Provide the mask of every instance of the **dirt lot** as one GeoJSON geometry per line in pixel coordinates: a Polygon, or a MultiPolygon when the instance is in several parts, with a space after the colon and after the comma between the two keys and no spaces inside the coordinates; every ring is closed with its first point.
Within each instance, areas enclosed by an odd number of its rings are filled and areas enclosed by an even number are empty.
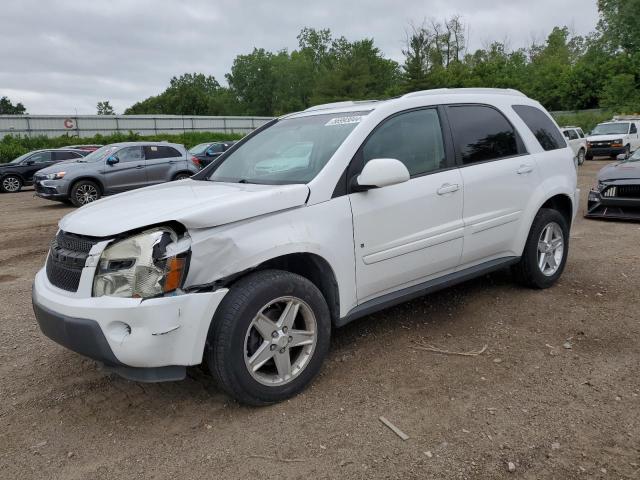
{"type": "MultiPolygon", "coordinates": [[[[2,221],[0,291],[0,478],[256,478],[640,478],[640,224],[577,220],[572,232],[570,259],[560,284],[545,292],[516,288],[504,271],[369,317],[336,331],[330,356],[320,377],[305,393],[283,404],[265,408],[243,408],[218,392],[208,376],[193,368],[187,381],[165,384],[137,384],[104,374],[95,363],[54,344],[40,333],[31,310],[30,289],[33,276],[42,265],[58,220],[70,208],[35,198],[28,192],[0,196],[2,221]],[[485,353],[476,357],[449,356],[411,349],[417,339],[451,350],[466,351],[489,345],[485,353]],[[403,442],[377,420],[382,414],[411,437],[403,442]],[[507,472],[508,462],[514,462],[515,472],[507,472]]],[[[589,162],[579,171],[583,206],[594,175],[605,162],[589,162]]]]}

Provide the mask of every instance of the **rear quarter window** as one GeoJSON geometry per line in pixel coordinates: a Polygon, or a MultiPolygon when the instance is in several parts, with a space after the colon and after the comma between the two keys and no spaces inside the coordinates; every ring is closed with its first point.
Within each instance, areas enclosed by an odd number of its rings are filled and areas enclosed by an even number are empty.
{"type": "Polygon", "coordinates": [[[166,146],[158,146],[152,145],[150,146],[145,146],[144,148],[145,158],[148,160],[169,158],[173,158],[182,157],[182,155],[179,151],[172,147],[166,146]]]}
{"type": "Polygon", "coordinates": [[[513,105],[512,108],[523,121],[535,136],[542,148],[546,151],[565,148],[567,145],[565,140],[559,130],[547,114],[541,110],[535,107],[527,105],[513,105]]]}

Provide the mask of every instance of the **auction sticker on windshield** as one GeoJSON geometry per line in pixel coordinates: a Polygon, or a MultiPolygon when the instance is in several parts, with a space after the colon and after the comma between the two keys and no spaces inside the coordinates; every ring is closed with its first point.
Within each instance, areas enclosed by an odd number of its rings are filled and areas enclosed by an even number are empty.
{"type": "Polygon", "coordinates": [[[341,117],[337,117],[333,118],[326,123],[325,126],[340,125],[360,123],[363,117],[361,116],[343,116],[341,117]]]}

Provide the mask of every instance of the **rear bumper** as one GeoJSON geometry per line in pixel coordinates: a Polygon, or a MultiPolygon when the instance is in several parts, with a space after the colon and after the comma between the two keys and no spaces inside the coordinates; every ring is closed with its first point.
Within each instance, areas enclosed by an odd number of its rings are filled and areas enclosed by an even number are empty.
{"type": "Polygon", "coordinates": [[[640,198],[612,198],[604,197],[598,192],[590,191],[588,196],[587,211],[584,217],[591,218],[608,218],[613,219],[636,220],[640,221],[640,198]]]}

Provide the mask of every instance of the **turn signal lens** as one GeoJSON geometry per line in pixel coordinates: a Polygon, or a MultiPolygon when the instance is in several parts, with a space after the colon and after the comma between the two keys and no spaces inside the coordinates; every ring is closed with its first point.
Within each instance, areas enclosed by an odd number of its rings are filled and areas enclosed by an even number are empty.
{"type": "Polygon", "coordinates": [[[165,279],[163,289],[166,294],[179,288],[181,283],[185,266],[185,257],[172,257],[167,260],[165,279]]]}

